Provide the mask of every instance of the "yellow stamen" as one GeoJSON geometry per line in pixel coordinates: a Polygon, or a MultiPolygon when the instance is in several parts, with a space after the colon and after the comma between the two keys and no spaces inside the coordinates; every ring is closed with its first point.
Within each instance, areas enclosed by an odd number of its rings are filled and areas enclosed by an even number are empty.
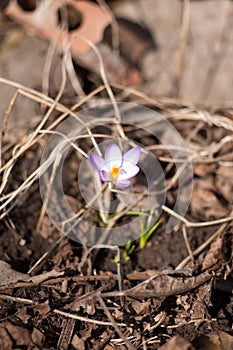
{"type": "Polygon", "coordinates": [[[119,167],[115,165],[114,164],[111,170],[112,175],[113,177],[117,177],[117,176],[119,173],[119,167]]]}

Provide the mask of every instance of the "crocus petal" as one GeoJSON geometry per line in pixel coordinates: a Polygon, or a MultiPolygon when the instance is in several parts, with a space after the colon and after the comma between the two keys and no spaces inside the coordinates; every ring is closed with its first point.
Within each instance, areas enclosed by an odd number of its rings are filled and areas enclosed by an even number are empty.
{"type": "Polygon", "coordinates": [[[93,167],[97,170],[99,171],[104,164],[104,162],[105,162],[103,158],[96,154],[90,154],[89,157],[90,162],[93,167]]]}
{"type": "Polygon", "coordinates": [[[137,147],[134,147],[125,153],[123,157],[123,162],[126,161],[128,161],[134,164],[135,166],[138,162],[140,157],[141,149],[138,145],[137,147]]]}
{"type": "Polygon", "coordinates": [[[115,184],[117,188],[119,188],[123,189],[129,187],[130,183],[130,181],[126,180],[116,183],[113,184],[115,184]]]}
{"type": "Polygon", "coordinates": [[[99,172],[100,178],[103,182],[109,182],[112,180],[109,179],[108,172],[104,171],[106,170],[102,170],[99,172]]]}
{"type": "Polygon", "coordinates": [[[112,144],[108,146],[105,152],[104,158],[106,163],[107,163],[110,168],[114,165],[120,167],[122,163],[122,153],[119,147],[116,144],[112,144]]]}
{"type": "Polygon", "coordinates": [[[108,182],[113,183],[116,187],[124,189],[130,185],[129,179],[135,176],[140,170],[138,166],[136,165],[140,157],[141,147],[135,147],[131,149],[123,156],[121,151],[117,144],[112,144],[107,147],[103,158],[96,154],[92,154],[89,156],[89,160],[92,165],[99,173],[100,180],[104,182],[108,182]]]}
{"type": "Polygon", "coordinates": [[[120,182],[131,178],[135,176],[139,171],[140,170],[138,166],[134,165],[131,164],[131,166],[123,169],[124,171],[123,173],[122,171],[118,177],[118,182],[120,182]]]}
{"type": "Polygon", "coordinates": [[[104,161],[104,163],[101,169],[99,170],[101,171],[105,171],[105,172],[110,174],[112,169],[110,162],[108,162],[108,163],[104,161]]]}

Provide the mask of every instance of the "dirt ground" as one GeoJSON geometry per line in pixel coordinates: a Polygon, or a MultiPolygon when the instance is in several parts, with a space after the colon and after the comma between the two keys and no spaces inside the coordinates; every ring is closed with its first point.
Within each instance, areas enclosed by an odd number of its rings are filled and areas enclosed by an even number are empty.
{"type": "MultiPolygon", "coordinates": [[[[103,35],[95,44],[97,49],[82,52],[80,47],[55,45],[51,38],[53,15],[72,33],[79,35],[81,26],[75,24],[80,14],[69,7],[58,11],[53,8],[41,15],[35,8],[35,0],[16,1],[21,12],[9,11],[9,1],[0,2],[0,103],[1,128],[0,243],[0,349],[71,349],[84,350],[89,349],[233,350],[233,275],[232,270],[233,248],[233,116],[232,101],[233,95],[232,26],[233,2],[216,0],[193,1],[185,0],[92,1],[96,8],[79,8],[83,21],[101,8],[108,23],[103,35]],[[140,174],[131,180],[137,197],[129,200],[127,208],[107,217],[87,203],[82,194],[93,190],[92,178],[84,170],[83,189],[79,176],[84,156],[93,149],[93,137],[96,143],[131,140],[130,146],[138,144],[143,148],[140,174]],[[47,148],[51,135],[57,135],[61,146],[65,122],[74,117],[77,127],[84,126],[80,138],[70,142],[71,148],[64,156],[61,172],[50,163],[46,170],[41,164],[46,146],[50,157],[54,151],[47,148]],[[144,194],[147,190],[148,182],[142,171],[147,159],[145,154],[152,154],[164,175],[165,198],[163,203],[155,196],[147,206],[144,194]],[[151,227],[156,209],[160,224],[151,234],[144,247],[141,246],[142,226],[141,213],[146,216],[145,223],[151,227]],[[108,240],[114,230],[132,223],[132,239],[127,247],[127,238],[108,240]],[[68,235],[63,227],[74,214],[79,226],[68,235]],[[107,236],[91,241],[93,232],[84,223],[89,223],[107,236]],[[59,197],[53,186],[58,178],[64,197],[59,197]],[[178,219],[169,234],[166,229],[170,218],[178,219]],[[94,124],[91,131],[82,122],[94,124]],[[179,143],[171,130],[177,130],[179,143]],[[157,119],[158,115],[165,122],[161,125],[157,119]],[[194,188],[188,191],[190,180],[194,188]],[[182,213],[182,203],[188,207],[182,213]],[[128,118],[124,108],[131,111],[128,118]],[[106,103],[113,107],[104,109],[106,103]],[[122,118],[117,120],[119,110],[122,118]]],[[[97,30],[92,19],[90,35],[97,30]]],[[[37,3],[42,4],[56,2],[45,0],[37,3]]],[[[145,170],[153,169],[153,163],[149,164],[145,170]]],[[[58,153],[66,152],[65,145],[58,153]]],[[[127,229],[122,233],[128,237],[127,229]]]]}

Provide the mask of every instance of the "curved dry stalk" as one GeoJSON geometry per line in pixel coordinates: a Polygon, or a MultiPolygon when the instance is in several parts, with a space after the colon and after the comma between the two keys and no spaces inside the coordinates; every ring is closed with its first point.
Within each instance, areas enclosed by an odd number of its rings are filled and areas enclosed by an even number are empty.
{"type": "Polygon", "coordinates": [[[89,40],[85,38],[78,36],[81,39],[88,43],[90,46],[95,52],[97,56],[99,63],[100,74],[103,82],[106,88],[106,90],[112,103],[113,108],[115,113],[116,120],[115,121],[116,128],[118,132],[120,137],[124,139],[126,138],[125,134],[121,125],[121,117],[117,102],[107,78],[105,71],[103,59],[101,54],[96,45],[95,45],[89,40]]]}
{"type": "MultiPolygon", "coordinates": [[[[48,129],[50,130],[59,125],[69,114],[73,117],[78,120],[78,122],[86,128],[89,135],[93,143],[97,150],[99,149],[97,144],[93,138],[91,131],[84,121],[76,115],[73,111],[78,108],[83,104],[87,102],[90,98],[101,91],[106,87],[102,86],[94,91],[88,95],[83,99],[77,103],[70,109],[64,106],[58,102],[54,102],[54,100],[41,93],[29,88],[27,88],[22,85],[6,79],[0,77],[0,82],[18,88],[19,92],[20,93],[25,96],[43,104],[48,105],[51,110],[55,108],[58,111],[64,113],[56,121],[52,123],[48,129]]],[[[37,128],[37,132],[33,131],[34,138],[30,137],[28,141],[22,145],[17,154],[16,154],[0,169],[0,173],[13,163],[25,152],[40,139],[42,135],[35,137],[46,122],[47,114],[43,119],[40,124],[37,128]]]]}
{"type": "Polygon", "coordinates": [[[105,303],[102,298],[100,294],[98,294],[98,297],[100,304],[102,307],[105,313],[112,325],[113,326],[120,337],[124,342],[126,346],[129,350],[136,350],[136,349],[133,345],[126,337],[120,329],[119,327],[113,318],[105,303]]]}
{"type": "Polygon", "coordinates": [[[97,0],[97,2],[103,10],[107,12],[111,19],[112,38],[112,47],[114,52],[118,55],[120,54],[120,37],[119,27],[117,21],[113,12],[106,2],[103,0],[97,0]]]}
{"type": "Polygon", "coordinates": [[[163,204],[162,208],[164,211],[171,215],[179,220],[184,223],[187,228],[196,227],[200,227],[213,226],[221,224],[228,222],[233,221],[233,215],[231,215],[227,217],[219,219],[203,222],[192,222],[186,219],[182,216],[177,213],[171,209],[164,205],[163,204]]]}
{"type": "Polygon", "coordinates": [[[182,96],[182,83],[185,67],[185,50],[187,45],[190,16],[190,0],[184,0],[182,6],[182,21],[180,33],[179,53],[179,57],[177,73],[177,90],[176,94],[177,98],[181,98],[182,96]]]}
{"type": "Polygon", "coordinates": [[[52,64],[52,61],[55,53],[56,47],[56,42],[50,42],[47,52],[43,69],[42,78],[42,92],[43,94],[48,96],[49,90],[49,77],[52,64]]]}
{"type": "Polygon", "coordinates": [[[184,268],[189,262],[193,260],[193,256],[194,257],[198,255],[212,243],[225,229],[227,226],[227,224],[225,223],[208,239],[203,244],[193,251],[191,255],[188,256],[182,261],[177,265],[176,270],[179,270],[184,268]],[[191,257],[192,254],[192,259],[191,257]]]}
{"type": "Polygon", "coordinates": [[[119,291],[122,292],[122,279],[120,261],[120,248],[117,246],[110,245],[106,244],[99,244],[97,243],[85,252],[85,253],[81,260],[79,268],[82,269],[82,268],[85,264],[88,256],[90,255],[93,250],[106,249],[108,249],[116,251],[117,257],[117,267],[118,285],[119,291]]]}
{"type": "MultiPolygon", "coordinates": [[[[53,312],[60,315],[74,319],[84,322],[92,323],[100,325],[111,326],[112,326],[112,323],[103,321],[95,320],[97,319],[92,319],[74,314],[67,312],[62,311],[57,309],[54,309],[53,312]]],[[[127,327],[127,325],[123,323],[118,324],[118,325],[123,327],[127,327]]]]}

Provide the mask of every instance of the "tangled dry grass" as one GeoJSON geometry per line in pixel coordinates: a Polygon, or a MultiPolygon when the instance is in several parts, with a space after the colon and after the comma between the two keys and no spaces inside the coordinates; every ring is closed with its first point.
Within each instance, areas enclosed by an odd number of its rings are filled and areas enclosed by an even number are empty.
{"type": "MultiPolygon", "coordinates": [[[[100,344],[104,344],[104,334],[106,334],[111,348],[125,346],[129,349],[142,348],[153,348],[163,342],[164,332],[179,327],[181,323],[174,318],[172,324],[165,300],[174,295],[180,300],[188,293],[200,301],[199,293],[210,301],[213,273],[226,277],[231,275],[231,259],[225,262],[223,247],[228,242],[232,218],[232,197],[228,196],[232,189],[232,179],[228,171],[232,166],[232,110],[216,108],[208,110],[189,105],[184,105],[172,99],[153,99],[134,89],[117,86],[103,85],[70,107],[64,106],[59,100],[62,94],[62,87],[56,99],[11,81],[0,78],[0,82],[14,87],[16,92],[5,115],[2,134],[1,193],[1,216],[2,224],[7,226],[9,232],[17,227],[17,215],[21,216],[20,221],[27,217],[34,216],[32,221],[25,221],[35,226],[27,228],[35,238],[42,234],[45,241],[50,242],[50,248],[46,250],[36,259],[31,257],[27,274],[12,277],[12,270],[8,270],[9,281],[3,280],[1,287],[1,299],[18,305],[21,312],[27,304],[32,308],[39,308],[38,303],[32,295],[32,290],[55,289],[60,296],[53,296],[53,307],[50,301],[42,318],[48,313],[56,326],[56,330],[62,330],[58,343],[60,349],[74,339],[78,342],[90,342],[90,332],[99,333],[100,344]],[[182,234],[188,254],[176,265],[174,270],[149,271],[122,274],[122,260],[120,247],[101,244],[101,240],[90,249],[84,246],[79,259],[75,263],[77,275],[70,275],[64,267],[64,258],[67,265],[71,266],[65,247],[67,247],[66,237],[53,229],[46,233],[47,214],[39,198],[38,179],[47,168],[40,165],[40,158],[48,137],[65,118],[73,116],[86,127],[85,145],[98,145],[97,138],[105,135],[93,132],[79,116],[79,111],[83,108],[97,103],[108,102],[115,104],[115,114],[109,121],[111,133],[109,139],[117,132],[118,138],[127,138],[127,127],[121,124],[120,113],[115,103],[117,99],[147,106],[158,111],[178,129],[185,141],[194,168],[195,182],[193,195],[187,217],[182,217],[173,210],[175,191],[177,187],[177,172],[170,175],[175,163],[180,161],[171,157],[163,145],[150,143],[144,147],[154,153],[165,166],[168,202],[162,208],[162,216],[165,223],[170,214],[181,221],[174,234],[178,235],[182,234]],[[8,120],[16,101],[24,96],[38,104],[45,112],[36,117],[21,138],[13,137],[8,131],[8,120]],[[116,250],[118,258],[117,275],[107,271],[94,274],[96,251],[106,248],[116,250]],[[140,315],[133,324],[131,317],[125,319],[129,301],[134,311],[139,307],[135,299],[141,299],[142,310],[138,311],[140,315]],[[32,213],[26,198],[29,191],[38,201],[36,212],[32,213]],[[190,243],[190,233],[193,229],[200,230],[199,245],[190,243]],[[202,231],[213,226],[212,234],[202,236],[202,231]],[[186,268],[197,265],[200,272],[192,272],[186,268]],[[33,154],[34,163],[31,167],[26,157],[33,154]],[[82,337],[74,333],[77,320],[82,337]],[[49,270],[51,259],[58,276],[54,277],[54,269],[49,270]],[[99,95],[106,90],[109,99],[99,95]],[[64,321],[58,324],[53,320],[57,318],[64,321]],[[209,286],[209,292],[203,290],[203,286],[209,286]],[[59,306],[63,294],[63,308],[59,306]],[[76,312],[83,306],[83,313],[76,312]],[[74,297],[78,290],[78,298],[74,297]],[[154,304],[155,299],[160,306],[154,304]]],[[[200,315],[194,320],[186,315],[180,316],[183,323],[214,322],[206,319],[206,314],[200,315]]],[[[86,149],[79,143],[71,142],[78,161],[86,156],[86,149]]],[[[76,217],[93,216],[88,204],[76,212],[76,217]]],[[[107,232],[125,215],[124,211],[105,224],[107,232]]],[[[141,128],[145,123],[153,125],[154,120],[141,121],[141,128]]],[[[3,254],[4,259],[12,254],[6,250],[3,254]]],[[[49,341],[45,332],[40,341],[49,341]]],[[[22,232],[21,243],[26,237],[26,233],[22,232]]],[[[44,325],[42,321],[39,328],[43,332],[44,325]]],[[[131,140],[134,132],[131,127],[131,140]]],[[[173,235],[166,239],[173,239],[173,235]]]]}

